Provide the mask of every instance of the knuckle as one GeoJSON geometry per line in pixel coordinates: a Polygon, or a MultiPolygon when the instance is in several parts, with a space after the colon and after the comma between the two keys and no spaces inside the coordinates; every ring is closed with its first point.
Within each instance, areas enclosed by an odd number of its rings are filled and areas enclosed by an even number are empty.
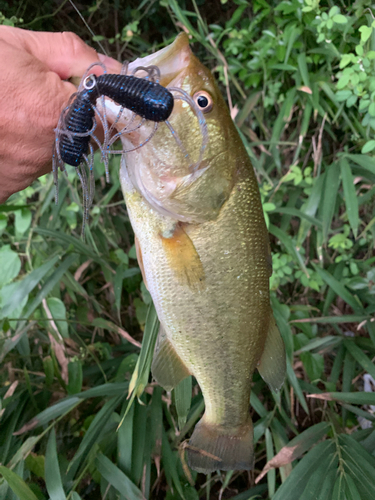
{"type": "Polygon", "coordinates": [[[78,57],[85,53],[95,50],[90,47],[76,34],[72,32],[62,32],[61,35],[63,45],[66,50],[71,53],[73,57],[78,57]]]}

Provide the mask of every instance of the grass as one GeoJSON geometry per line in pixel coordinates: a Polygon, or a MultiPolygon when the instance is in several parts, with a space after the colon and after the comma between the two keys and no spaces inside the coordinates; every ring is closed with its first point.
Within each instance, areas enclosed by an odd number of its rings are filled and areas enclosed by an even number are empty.
{"type": "MultiPolygon", "coordinates": [[[[375,160],[373,154],[375,122],[374,81],[375,32],[373,14],[366,1],[349,6],[312,0],[286,2],[244,1],[215,3],[215,7],[172,1],[153,2],[112,4],[108,1],[79,7],[107,52],[132,59],[170,42],[181,27],[191,33],[194,52],[213,70],[227,99],[257,174],[271,238],[274,274],[271,280],[271,299],[276,319],[287,347],[288,377],[279,396],[271,393],[256,373],[251,401],[256,449],[255,471],[216,473],[206,477],[187,470],[183,445],[205,408],[198,386],[190,381],[167,395],[148,376],[156,330],[155,313],[137,265],[131,228],[117,180],[118,159],[111,160],[111,185],[103,183],[103,165],[95,161],[96,193],[86,241],[80,240],[81,211],[79,182],[73,173],[61,180],[60,201],[55,207],[52,175],[44,177],[0,207],[0,361],[1,398],[0,417],[0,499],[180,499],[226,499],[368,499],[375,495],[375,433],[373,429],[375,400],[371,379],[375,379],[375,278],[373,249],[375,240],[375,160]],[[264,476],[255,482],[267,463],[264,476]]],[[[88,41],[88,34],[68,2],[56,14],[53,3],[45,2],[38,12],[26,2],[15,2],[13,7],[0,1],[0,8],[7,22],[36,29],[72,29],[88,41]]]]}

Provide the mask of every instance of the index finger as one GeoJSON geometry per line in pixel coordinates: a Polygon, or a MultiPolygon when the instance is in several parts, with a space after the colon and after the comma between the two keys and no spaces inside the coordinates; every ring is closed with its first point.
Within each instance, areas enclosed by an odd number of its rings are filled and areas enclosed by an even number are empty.
{"type": "MultiPolygon", "coordinates": [[[[101,60],[96,51],[83,42],[76,34],[69,32],[54,33],[40,32],[34,32],[6,26],[0,26],[0,36],[4,34],[8,43],[23,49],[41,61],[52,71],[59,75],[61,79],[66,80],[73,77],[81,77],[90,65],[101,60]]],[[[105,56],[105,64],[108,72],[117,72],[121,65],[113,59],[105,56]]],[[[102,73],[99,67],[95,72],[102,73]]]]}

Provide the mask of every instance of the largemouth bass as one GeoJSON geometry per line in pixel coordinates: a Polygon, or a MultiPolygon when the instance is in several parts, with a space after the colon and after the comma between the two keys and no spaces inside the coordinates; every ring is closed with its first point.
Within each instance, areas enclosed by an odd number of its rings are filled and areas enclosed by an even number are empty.
{"type": "MultiPolygon", "coordinates": [[[[188,104],[182,101],[175,101],[170,123],[183,144],[182,149],[165,125],[160,125],[152,140],[123,159],[120,177],[131,223],[135,233],[138,259],[146,285],[152,296],[160,322],[160,329],[152,366],[152,375],[162,387],[169,391],[191,373],[198,381],[205,400],[205,413],[196,426],[187,447],[188,463],[195,470],[206,473],[216,470],[251,469],[253,465],[253,428],[249,406],[253,371],[257,368],[272,390],[278,391],[285,377],[285,357],[284,346],[271,311],[269,295],[269,278],[272,272],[269,242],[257,183],[251,163],[212,74],[190,51],[187,34],[180,34],[170,46],[150,56],[132,63],[132,67],[154,64],[161,70],[161,85],[181,88],[193,98],[204,114],[208,133],[208,141],[202,160],[198,163],[202,142],[202,134],[196,115],[188,104]]],[[[139,143],[150,134],[146,125],[131,134],[121,137],[125,148],[139,143]]]]}

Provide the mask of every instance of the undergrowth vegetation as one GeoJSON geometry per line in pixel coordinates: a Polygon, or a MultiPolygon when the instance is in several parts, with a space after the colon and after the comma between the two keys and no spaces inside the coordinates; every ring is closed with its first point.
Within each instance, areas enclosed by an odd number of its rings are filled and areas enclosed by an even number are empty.
{"type": "Polygon", "coordinates": [[[96,193],[84,242],[80,237],[82,214],[80,187],[74,172],[61,179],[59,204],[55,207],[52,175],[47,175],[0,207],[0,465],[0,499],[40,500],[117,499],[193,499],[368,500],[375,497],[375,365],[375,254],[375,25],[374,13],[370,0],[345,3],[319,0],[185,2],[172,0],[133,2],[103,0],[77,6],[97,36],[93,41],[69,2],[40,4],[38,13],[29,2],[0,2],[0,22],[40,30],[73,30],[95,47],[98,41],[114,57],[133,59],[170,43],[181,28],[190,33],[193,50],[215,73],[255,167],[271,237],[274,273],[270,283],[273,311],[287,348],[287,378],[280,394],[272,394],[256,373],[250,402],[254,424],[256,463],[252,473],[219,472],[206,476],[189,471],[184,460],[184,443],[203,411],[203,400],[196,382],[187,379],[171,394],[163,392],[150,378],[149,370],[158,322],[136,260],[133,235],[120,189],[117,158],[111,161],[111,184],[105,184],[102,163],[95,161],[96,193]]]}

